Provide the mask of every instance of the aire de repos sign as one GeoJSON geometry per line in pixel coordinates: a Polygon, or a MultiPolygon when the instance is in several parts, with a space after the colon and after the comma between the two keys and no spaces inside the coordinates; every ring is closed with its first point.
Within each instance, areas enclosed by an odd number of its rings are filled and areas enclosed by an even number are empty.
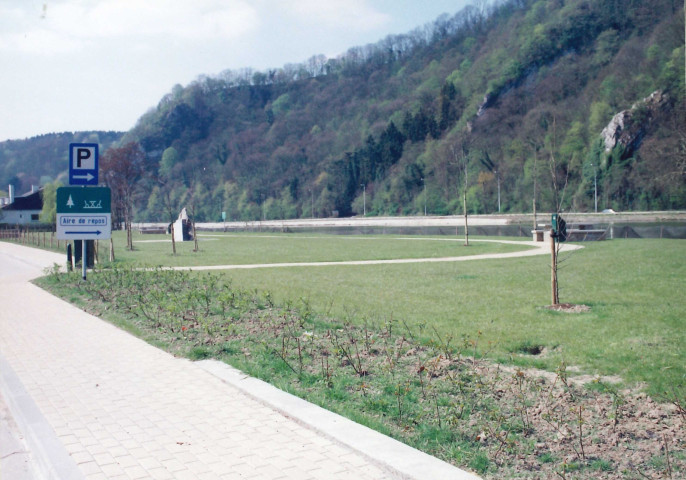
{"type": "Polygon", "coordinates": [[[85,188],[77,187],[61,187],[57,189],[56,202],[56,216],[57,238],[68,240],[86,240],[109,239],[111,235],[111,190],[106,187],[85,188]]]}

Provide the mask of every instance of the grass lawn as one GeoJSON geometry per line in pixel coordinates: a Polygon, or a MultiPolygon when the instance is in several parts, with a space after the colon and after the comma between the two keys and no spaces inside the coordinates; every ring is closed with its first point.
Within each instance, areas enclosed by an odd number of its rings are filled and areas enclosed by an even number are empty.
{"type": "MultiPolygon", "coordinates": [[[[114,232],[115,254],[117,261],[143,263],[153,266],[184,266],[308,262],[359,260],[378,260],[400,258],[430,258],[491,253],[503,253],[526,250],[525,246],[476,242],[468,249],[462,247],[462,239],[450,238],[393,236],[343,236],[319,234],[223,234],[199,233],[199,251],[194,253],[194,242],[176,243],[177,255],[172,255],[172,246],[168,235],[142,235],[134,233],[134,252],[125,250],[125,238],[121,232],[114,232]]],[[[104,245],[101,241],[101,250],[105,251],[104,245]]]]}
{"type": "MultiPolygon", "coordinates": [[[[478,341],[478,349],[503,362],[554,370],[563,361],[583,373],[594,375],[619,375],[628,384],[645,383],[649,392],[656,393],[685,383],[686,347],[686,298],[682,293],[686,270],[686,244],[683,240],[621,239],[609,241],[584,243],[584,249],[561,255],[560,282],[560,301],[589,305],[591,312],[574,314],[553,312],[542,308],[550,303],[549,256],[467,262],[305,267],[225,271],[225,275],[242,288],[271,292],[276,301],[306,299],[315,311],[359,323],[365,320],[381,324],[391,317],[453,338],[453,344],[460,345],[463,338],[478,341]],[[545,348],[539,356],[527,353],[545,348]]],[[[193,252],[193,242],[177,243],[178,255],[172,256],[167,236],[139,235],[134,238],[135,251],[123,251],[121,232],[115,232],[117,261],[144,263],[148,265],[206,265],[333,261],[402,258],[426,258],[508,252],[523,248],[515,245],[474,242],[467,249],[460,238],[448,237],[439,238],[384,236],[355,237],[309,234],[224,234],[200,236],[200,252],[193,252]]]]}
{"type": "Polygon", "coordinates": [[[427,324],[445,335],[478,339],[482,351],[489,351],[498,360],[553,370],[563,361],[590,375],[619,375],[628,383],[644,382],[653,394],[686,382],[686,297],[682,294],[686,273],[686,243],[682,240],[644,240],[587,242],[584,249],[562,255],[559,278],[561,301],[589,305],[591,312],[574,314],[554,312],[541,308],[550,303],[549,256],[471,262],[340,267],[274,269],[267,273],[256,270],[231,271],[226,273],[238,285],[272,291],[277,299],[305,297],[319,311],[329,311],[332,315],[383,320],[392,316],[413,325],[427,324]],[[542,355],[529,355],[524,352],[532,345],[546,347],[542,355]]]}

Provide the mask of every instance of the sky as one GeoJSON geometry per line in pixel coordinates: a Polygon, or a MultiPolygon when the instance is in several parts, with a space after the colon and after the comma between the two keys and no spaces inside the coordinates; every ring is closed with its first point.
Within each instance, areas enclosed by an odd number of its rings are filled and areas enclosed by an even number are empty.
{"type": "Polygon", "coordinates": [[[443,13],[455,14],[474,0],[0,0],[0,141],[25,138],[53,132],[95,130],[127,131],[176,84],[187,85],[201,75],[216,75],[225,70],[277,68],[289,63],[300,63],[317,54],[335,57],[353,47],[377,42],[388,35],[405,33],[434,20],[443,13]]]}

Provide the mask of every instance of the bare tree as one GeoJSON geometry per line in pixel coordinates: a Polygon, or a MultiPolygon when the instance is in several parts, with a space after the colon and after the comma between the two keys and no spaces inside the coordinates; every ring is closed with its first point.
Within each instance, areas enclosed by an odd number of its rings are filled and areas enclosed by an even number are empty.
{"type": "Polygon", "coordinates": [[[533,229],[536,230],[537,228],[536,214],[536,210],[537,180],[537,170],[538,152],[538,148],[534,146],[534,163],[532,176],[533,184],[532,204],[533,212],[533,229]]]}
{"type": "Polygon", "coordinates": [[[138,191],[139,183],[144,174],[144,166],[145,154],[137,142],[130,142],[122,147],[109,149],[103,154],[101,162],[105,183],[112,190],[113,202],[115,206],[115,215],[121,217],[118,221],[123,221],[127,234],[127,248],[133,251],[132,228],[133,206],[135,196],[138,191]]]}
{"type": "MultiPolygon", "coordinates": [[[[552,143],[549,154],[549,165],[551,176],[554,207],[554,212],[557,216],[558,221],[560,222],[563,203],[568,182],[568,170],[559,165],[556,158],[556,123],[553,119],[553,128],[552,143]]],[[[559,237],[552,228],[550,233],[551,243],[551,281],[552,305],[559,305],[559,285],[558,281],[559,259],[559,255],[561,248],[561,241],[565,240],[559,237]]]]}
{"type": "Polygon", "coordinates": [[[173,200],[172,194],[178,184],[174,180],[174,173],[173,171],[175,167],[180,167],[181,159],[177,151],[173,147],[169,147],[164,151],[155,179],[160,191],[163,205],[170,227],[172,250],[173,255],[176,255],[176,247],[175,234],[174,230],[178,207],[173,200]]]}
{"type": "Polygon", "coordinates": [[[171,195],[172,191],[172,188],[169,181],[165,181],[158,177],[158,182],[160,186],[164,208],[169,222],[170,227],[172,250],[173,255],[176,256],[176,244],[174,234],[175,215],[175,211],[171,195]]]}
{"type": "Polygon", "coordinates": [[[454,164],[461,170],[464,182],[463,191],[463,208],[465,224],[465,240],[464,245],[469,247],[468,218],[467,201],[468,179],[469,148],[466,140],[463,138],[459,141],[459,146],[451,145],[451,149],[454,164]]]}

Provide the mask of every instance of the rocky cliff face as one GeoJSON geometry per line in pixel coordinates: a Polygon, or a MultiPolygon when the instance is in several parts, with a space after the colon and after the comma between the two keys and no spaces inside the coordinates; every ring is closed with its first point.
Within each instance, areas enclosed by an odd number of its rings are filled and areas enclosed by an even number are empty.
{"type": "Polygon", "coordinates": [[[616,114],[607,126],[602,130],[601,135],[603,139],[606,153],[612,151],[619,143],[625,150],[625,155],[631,155],[639,145],[650,123],[660,111],[668,103],[668,96],[660,90],[654,92],[648,97],[634,104],[630,109],[622,111],[616,114]]]}

